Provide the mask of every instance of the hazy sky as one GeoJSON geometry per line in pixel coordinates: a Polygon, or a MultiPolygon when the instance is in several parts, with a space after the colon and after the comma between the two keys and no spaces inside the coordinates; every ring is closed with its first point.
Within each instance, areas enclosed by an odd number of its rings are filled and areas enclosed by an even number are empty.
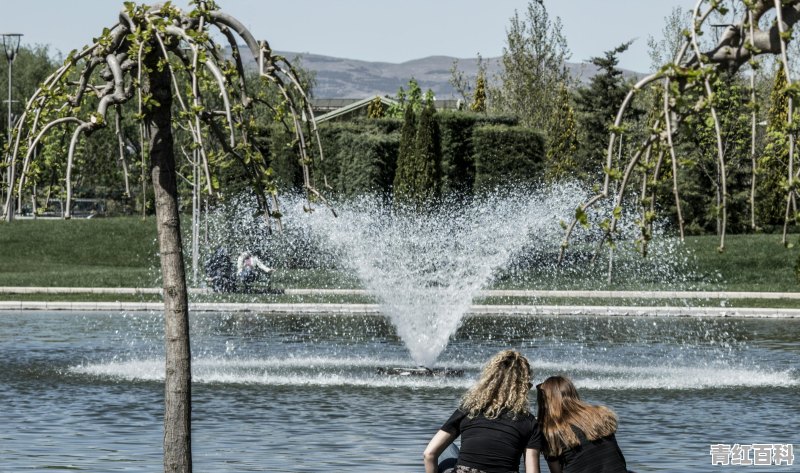
{"type": "MultiPolygon", "coordinates": [[[[374,61],[401,62],[433,55],[444,55],[465,58],[480,54],[485,57],[500,56],[504,45],[506,29],[515,10],[524,13],[528,0],[216,0],[221,7],[244,22],[258,39],[267,39],[276,50],[314,53],[347,58],[374,61]]],[[[696,0],[545,0],[551,16],[561,18],[574,62],[584,61],[631,39],[635,39],[633,46],[619,58],[622,68],[645,72],[650,66],[646,45],[648,35],[660,37],[664,19],[676,5],[690,11],[696,0]]],[[[0,0],[0,32],[24,33],[24,44],[46,44],[64,53],[87,44],[106,27],[114,24],[123,0],[0,0]]],[[[185,9],[189,0],[177,0],[172,3],[185,9]]]]}

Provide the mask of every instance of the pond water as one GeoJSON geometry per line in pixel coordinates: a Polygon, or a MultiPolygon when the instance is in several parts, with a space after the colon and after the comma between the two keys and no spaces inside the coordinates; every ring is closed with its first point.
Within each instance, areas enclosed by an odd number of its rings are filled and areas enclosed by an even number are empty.
{"type": "MultiPolygon", "coordinates": [[[[440,356],[436,366],[465,370],[464,377],[425,378],[379,375],[378,368],[414,364],[394,328],[383,317],[199,313],[191,315],[193,360],[193,459],[196,472],[422,471],[421,453],[429,439],[450,414],[487,359],[499,349],[517,348],[532,360],[537,383],[553,373],[571,375],[586,400],[611,406],[620,416],[618,440],[632,470],[674,472],[747,471],[756,467],[711,466],[710,444],[800,444],[800,320],[513,316],[469,317],[440,356]]],[[[163,319],[158,313],[2,312],[0,324],[0,472],[60,470],[153,472],[161,470],[163,379],[163,319]]],[[[758,467],[762,471],[800,471],[800,457],[793,466],[758,467]]]]}

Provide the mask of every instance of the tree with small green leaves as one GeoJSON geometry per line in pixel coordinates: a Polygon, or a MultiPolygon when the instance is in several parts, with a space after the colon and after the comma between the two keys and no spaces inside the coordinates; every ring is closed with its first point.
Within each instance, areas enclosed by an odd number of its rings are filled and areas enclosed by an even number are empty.
{"type": "Polygon", "coordinates": [[[67,219],[70,215],[76,169],[80,164],[80,142],[121,119],[136,119],[141,133],[139,150],[149,169],[155,202],[165,317],[164,471],[185,473],[192,471],[191,432],[191,366],[187,288],[181,238],[177,178],[175,127],[184,127],[190,136],[189,151],[196,152],[208,192],[216,192],[209,168],[215,164],[242,167],[254,190],[265,218],[279,222],[276,191],[269,163],[254,143],[254,110],[271,110],[276,120],[285,122],[295,137],[310,205],[319,198],[310,171],[313,151],[308,131],[315,135],[313,113],[299,79],[290,62],[273,52],[265,41],[257,41],[242,22],[218,9],[213,0],[194,0],[192,11],[184,12],[168,2],[154,7],[127,2],[112,27],[104,29],[92,44],[68,54],[63,65],[47,78],[29,99],[13,133],[8,162],[9,184],[5,212],[6,221],[14,220],[14,201],[37,176],[31,169],[45,170],[57,159],[40,151],[56,144],[46,138],[65,129],[57,171],[65,189],[67,219]],[[241,58],[240,43],[256,58],[257,80],[250,83],[241,58]],[[266,102],[264,88],[275,88],[282,99],[277,103],[266,102]],[[122,105],[134,103],[135,114],[119,115],[122,105]],[[224,55],[216,38],[222,38],[232,55],[224,55]]]}
{"type": "Polygon", "coordinates": [[[530,0],[524,13],[515,12],[507,29],[506,44],[503,49],[502,60],[503,67],[498,85],[489,89],[489,95],[492,113],[507,115],[517,117],[522,125],[541,130],[549,130],[551,122],[560,119],[555,113],[560,84],[569,83],[571,79],[566,68],[566,61],[571,57],[559,17],[552,20],[542,0],[530,0]]]}
{"type": "MultiPolygon", "coordinates": [[[[609,197],[613,197],[613,208],[618,208],[631,197],[636,181],[635,192],[641,195],[649,194],[651,185],[657,184],[665,168],[671,168],[676,209],[681,210],[681,188],[680,175],[685,163],[679,154],[680,130],[687,130],[686,122],[701,114],[706,117],[695,120],[711,130],[719,185],[704,189],[719,196],[713,212],[718,215],[719,251],[725,251],[725,237],[728,220],[729,194],[735,197],[737,191],[729,189],[727,175],[731,148],[742,148],[738,131],[733,133],[735,144],[727,140],[723,125],[726,113],[730,111],[720,90],[730,86],[730,81],[721,80],[722,76],[732,77],[746,64],[754,71],[758,68],[757,58],[762,55],[774,56],[783,63],[789,98],[785,120],[788,133],[788,159],[784,172],[787,177],[783,241],[787,245],[787,228],[790,221],[798,219],[796,202],[800,194],[800,169],[795,162],[796,145],[794,99],[800,96],[800,85],[792,80],[788,46],[793,38],[792,29],[800,20],[800,0],[784,0],[780,2],[739,0],[706,2],[701,0],[695,6],[688,29],[684,30],[682,44],[670,61],[632,85],[618,107],[609,130],[606,149],[603,182],[596,193],[580,205],[576,214],[585,212],[609,197]],[[657,86],[661,88],[662,100],[656,102],[658,116],[642,139],[624,149],[619,143],[628,129],[626,118],[637,102],[636,97],[657,86]],[[713,38],[711,44],[700,39],[707,34],[713,38]],[[650,159],[655,153],[657,157],[654,165],[650,159]]],[[[757,131],[757,106],[751,80],[750,94],[740,94],[739,105],[745,103],[748,113],[750,136],[748,158],[752,163],[757,131]]],[[[614,214],[604,230],[604,241],[613,244],[620,216],[614,214]]],[[[562,248],[567,248],[571,235],[579,220],[574,219],[567,227],[562,248]]],[[[737,106],[730,123],[740,124],[744,122],[737,106]]],[[[754,204],[742,207],[752,212],[754,204]]]]}
{"type": "Polygon", "coordinates": [[[411,106],[415,113],[420,111],[424,104],[423,100],[424,94],[416,79],[412,78],[407,82],[408,91],[401,86],[399,88],[396,97],[396,104],[390,107],[387,112],[387,116],[399,118],[403,117],[407,106],[411,106]]]}

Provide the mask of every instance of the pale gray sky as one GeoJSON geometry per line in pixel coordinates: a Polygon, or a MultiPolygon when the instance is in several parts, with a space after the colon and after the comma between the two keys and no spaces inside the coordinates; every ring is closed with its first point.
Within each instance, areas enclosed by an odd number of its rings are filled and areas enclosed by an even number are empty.
{"type": "MultiPolygon", "coordinates": [[[[268,40],[274,49],[297,52],[308,52],[346,58],[374,61],[401,62],[433,55],[444,55],[465,58],[479,53],[485,57],[500,56],[504,45],[506,28],[515,9],[524,13],[529,0],[216,0],[221,7],[244,22],[258,38],[268,40]]],[[[660,37],[664,19],[676,5],[691,10],[697,0],[545,0],[551,16],[561,18],[574,62],[584,61],[631,39],[635,39],[634,45],[619,59],[623,68],[644,72],[650,67],[646,44],[648,35],[660,37]]],[[[24,33],[24,44],[48,44],[64,53],[87,44],[106,27],[113,24],[123,4],[123,0],[0,0],[0,32],[24,33]]],[[[185,9],[189,0],[174,0],[173,4],[185,9]]]]}

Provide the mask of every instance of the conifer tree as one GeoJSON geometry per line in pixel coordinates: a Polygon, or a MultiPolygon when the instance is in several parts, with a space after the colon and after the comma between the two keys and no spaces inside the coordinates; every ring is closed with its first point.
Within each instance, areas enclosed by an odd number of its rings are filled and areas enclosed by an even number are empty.
{"type": "Polygon", "coordinates": [[[436,116],[436,111],[432,100],[427,100],[425,105],[421,112],[416,136],[415,149],[415,165],[413,169],[414,174],[415,200],[423,202],[439,197],[441,188],[441,144],[440,131],[436,116]]]}
{"type": "Polygon", "coordinates": [[[576,101],[576,107],[579,113],[579,125],[581,130],[580,145],[577,156],[578,166],[585,174],[579,177],[592,180],[602,175],[602,164],[605,159],[609,130],[614,121],[615,115],[627,92],[622,75],[622,71],[617,68],[618,62],[618,55],[627,50],[631,43],[627,42],[605,53],[603,57],[593,57],[590,62],[601,70],[591,80],[589,85],[578,90],[578,95],[576,101]]]}
{"type": "Polygon", "coordinates": [[[578,133],[574,110],[570,102],[570,94],[566,85],[562,83],[557,99],[558,106],[556,112],[558,119],[551,122],[551,127],[547,130],[548,140],[545,156],[545,167],[544,172],[546,181],[553,182],[561,180],[568,177],[577,171],[575,156],[578,148],[578,133]]]}
{"type": "Polygon", "coordinates": [[[381,118],[385,116],[385,110],[382,102],[380,97],[376,96],[369,104],[367,110],[367,114],[368,118],[381,118]]]}
{"type": "Polygon", "coordinates": [[[413,171],[415,151],[417,123],[416,114],[412,105],[408,104],[405,109],[398,154],[397,165],[393,185],[394,198],[400,201],[408,201],[413,194],[413,171]]]}
{"type": "Polygon", "coordinates": [[[766,146],[762,155],[758,161],[757,172],[757,193],[759,197],[756,204],[756,215],[758,224],[779,225],[783,223],[786,203],[786,191],[784,187],[786,182],[785,170],[787,165],[789,141],[787,131],[788,96],[786,92],[787,84],[783,64],[780,62],[775,74],[773,87],[770,96],[770,103],[767,115],[767,127],[766,146]]]}
{"type": "Polygon", "coordinates": [[[476,85],[472,103],[470,105],[471,110],[478,113],[486,113],[486,82],[485,75],[483,70],[480,69],[476,80],[476,85]]]}

